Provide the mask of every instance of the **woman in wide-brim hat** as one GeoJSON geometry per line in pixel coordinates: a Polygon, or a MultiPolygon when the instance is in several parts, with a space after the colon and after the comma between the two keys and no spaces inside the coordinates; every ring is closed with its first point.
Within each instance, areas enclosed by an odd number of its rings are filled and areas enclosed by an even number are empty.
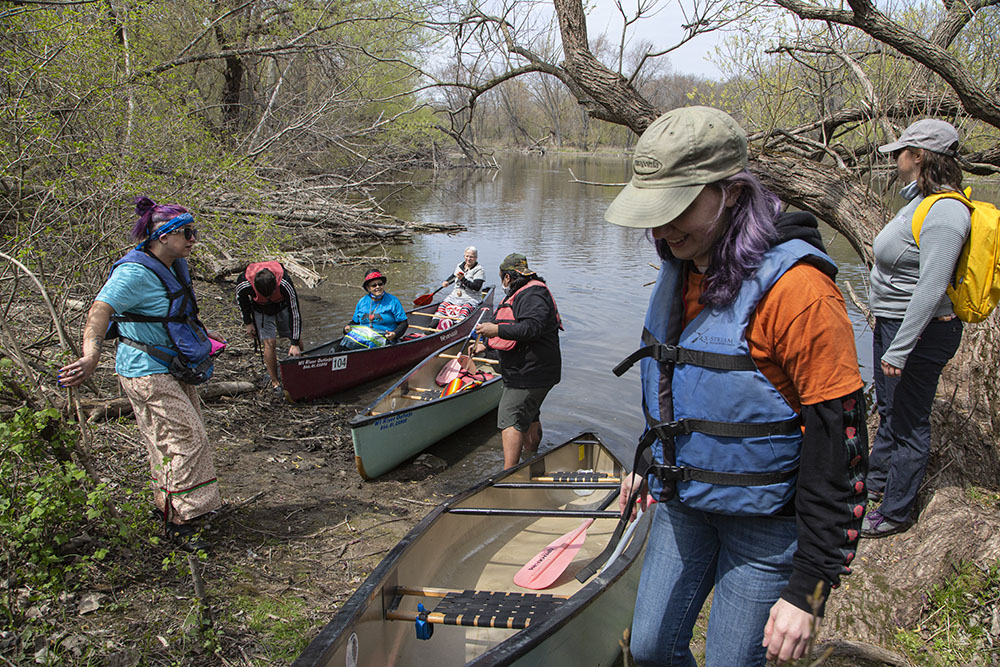
{"type": "Polygon", "coordinates": [[[959,139],[956,129],[944,120],[924,119],[912,123],[897,140],[879,147],[879,152],[893,156],[903,187],[900,194],[908,201],[878,234],[873,244],[874,263],[870,275],[870,308],[876,319],[873,335],[874,380],[880,424],[873,444],[867,481],[869,492],[882,501],[878,508],[866,516],[861,534],[872,538],[891,535],[907,528],[928,461],[931,442],[931,412],[941,371],[957,351],[962,335],[962,322],[955,316],[952,303],[946,292],[970,229],[970,211],[964,203],[954,199],[939,199],[930,206],[916,242],[913,230],[913,214],[926,197],[942,192],[962,192],[962,170],[956,158],[959,139]]]}
{"type": "MultiPolygon", "coordinates": [[[[387,344],[395,343],[404,335],[409,325],[406,313],[399,299],[385,290],[387,279],[382,272],[375,269],[369,269],[365,271],[362,285],[366,292],[357,302],[352,319],[344,328],[344,333],[349,334],[354,326],[364,326],[369,328],[387,344]]],[[[345,335],[341,343],[342,349],[359,349],[367,346],[345,335]]]]}
{"type": "Polygon", "coordinates": [[[779,214],[779,201],[747,169],[747,138],[740,126],[724,112],[702,106],[672,110],[654,121],[636,143],[632,180],[606,210],[608,222],[648,231],[662,263],[648,306],[641,349],[629,359],[640,360],[646,431],[636,456],[638,474],[623,479],[620,503],[624,510],[633,491],[657,497],[635,608],[630,647],[638,665],[695,665],[690,646],[693,626],[710,592],[713,596],[706,640],[706,665],[763,665],[768,658],[788,660],[802,656],[811,632],[813,605],[822,614],[826,594],[839,582],[853,556],[865,502],[863,482],[867,449],[864,403],[852,328],[842,296],[831,278],[837,269],[824,250],[812,214],[779,214]],[[819,589],[824,600],[809,599],[819,589]]]}

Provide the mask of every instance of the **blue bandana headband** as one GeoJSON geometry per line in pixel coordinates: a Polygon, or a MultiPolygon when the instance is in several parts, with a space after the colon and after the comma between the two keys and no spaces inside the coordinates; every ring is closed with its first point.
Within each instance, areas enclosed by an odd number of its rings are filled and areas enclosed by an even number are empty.
{"type": "Polygon", "coordinates": [[[193,224],[193,216],[189,213],[184,213],[169,220],[168,222],[157,229],[145,240],[138,245],[136,249],[142,249],[149,242],[189,224],[193,224]]]}

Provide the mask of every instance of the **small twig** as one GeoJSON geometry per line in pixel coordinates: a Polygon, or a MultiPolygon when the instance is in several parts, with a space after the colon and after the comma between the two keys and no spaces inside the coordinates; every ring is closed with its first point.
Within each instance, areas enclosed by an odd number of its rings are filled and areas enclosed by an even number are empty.
{"type": "Polygon", "coordinates": [[[611,187],[623,187],[628,184],[626,182],[614,183],[589,181],[578,179],[572,169],[567,169],[572,177],[570,183],[578,183],[588,185],[611,187]]]}
{"type": "Polygon", "coordinates": [[[433,503],[425,501],[415,500],[407,498],[402,497],[398,497],[393,500],[393,502],[400,501],[415,504],[427,506],[436,507],[439,503],[433,503]]]}
{"type": "Polygon", "coordinates": [[[205,585],[202,575],[202,565],[195,553],[187,553],[187,560],[191,572],[195,593],[205,618],[210,626],[213,624],[213,620],[211,610],[208,603],[205,585]]]}

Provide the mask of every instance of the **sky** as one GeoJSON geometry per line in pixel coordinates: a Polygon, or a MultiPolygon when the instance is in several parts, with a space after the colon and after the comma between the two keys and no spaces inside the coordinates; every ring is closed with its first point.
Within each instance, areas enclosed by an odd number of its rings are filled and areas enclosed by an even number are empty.
{"type": "MultiPolygon", "coordinates": [[[[637,22],[630,28],[629,39],[634,40],[646,39],[657,45],[665,47],[680,41],[684,33],[680,26],[686,20],[679,8],[680,3],[690,6],[691,0],[660,0],[658,13],[637,22]]],[[[705,59],[705,54],[712,52],[723,35],[717,31],[697,37],[667,56],[675,72],[702,76],[717,79],[721,77],[719,69],[705,59]]],[[[621,31],[622,17],[612,0],[590,0],[588,14],[588,35],[591,39],[603,32],[613,35],[616,44],[621,31]]],[[[634,15],[637,0],[621,0],[626,11],[634,15]]]]}

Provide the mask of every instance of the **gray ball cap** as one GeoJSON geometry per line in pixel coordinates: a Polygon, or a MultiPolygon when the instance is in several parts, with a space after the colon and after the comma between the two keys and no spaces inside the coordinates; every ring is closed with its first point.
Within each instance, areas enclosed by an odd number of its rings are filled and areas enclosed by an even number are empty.
{"type": "Polygon", "coordinates": [[[935,119],[923,119],[913,123],[906,128],[898,140],[878,147],[879,153],[888,153],[908,147],[920,148],[953,157],[957,155],[959,136],[955,127],[946,121],[935,119]]]}
{"type": "Polygon", "coordinates": [[[634,153],[632,178],[607,209],[604,219],[613,224],[635,228],[654,228],[670,222],[682,213],[694,200],[707,184],[716,182],[740,172],[747,167],[747,136],[732,117],[720,110],[709,107],[694,106],[675,109],[657,118],[640,136],[634,153]]]}

